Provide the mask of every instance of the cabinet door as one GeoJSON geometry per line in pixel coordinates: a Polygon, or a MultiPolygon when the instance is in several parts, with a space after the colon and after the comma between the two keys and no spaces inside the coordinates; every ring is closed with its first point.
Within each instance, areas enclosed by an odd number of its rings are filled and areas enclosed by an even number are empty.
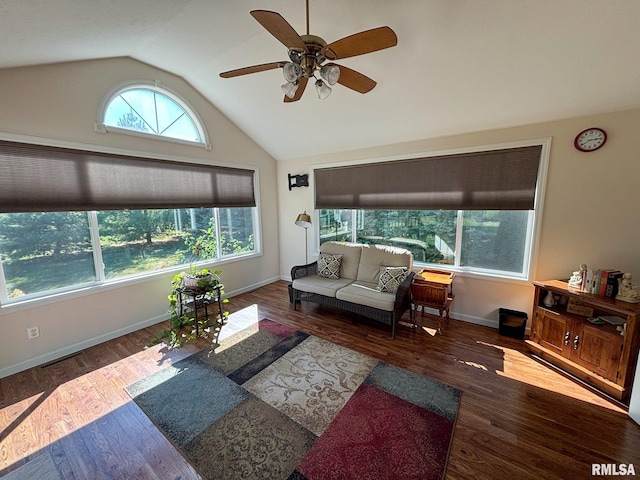
{"type": "Polygon", "coordinates": [[[572,324],[572,320],[554,312],[538,308],[537,312],[536,341],[542,346],[561,355],[566,356],[570,355],[570,347],[572,324]]]}
{"type": "Polygon", "coordinates": [[[623,337],[616,333],[608,331],[607,327],[591,325],[585,322],[575,322],[574,329],[572,333],[571,346],[571,360],[612,381],[616,381],[623,341],[623,337]]]}

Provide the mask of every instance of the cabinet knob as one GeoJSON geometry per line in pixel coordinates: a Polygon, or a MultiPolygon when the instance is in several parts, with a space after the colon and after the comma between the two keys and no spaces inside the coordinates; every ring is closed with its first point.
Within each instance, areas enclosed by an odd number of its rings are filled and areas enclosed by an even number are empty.
{"type": "Polygon", "coordinates": [[[573,342],[573,346],[574,350],[577,350],[578,348],[579,341],[579,337],[580,336],[576,335],[573,342]]]}
{"type": "Polygon", "coordinates": [[[570,339],[570,331],[568,331],[565,333],[564,340],[564,345],[569,345],[570,339]]]}

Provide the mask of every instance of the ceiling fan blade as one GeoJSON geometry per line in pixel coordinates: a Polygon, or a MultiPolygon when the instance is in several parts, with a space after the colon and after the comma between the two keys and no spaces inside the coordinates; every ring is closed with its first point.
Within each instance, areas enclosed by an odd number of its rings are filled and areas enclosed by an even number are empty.
{"type": "Polygon", "coordinates": [[[243,75],[250,74],[282,67],[286,62],[271,62],[273,63],[268,63],[251,66],[237,69],[220,73],[220,77],[225,78],[229,78],[243,75]]]}
{"type": "Polygon", "coordinates": [[[275,12],[263,10],[253,10],[250,13],[264,28],[289,49],[294,49],[304,51],[306,51],[306,46],[303,40],[288,22],[279,14],[275,12]]]}
{"type": "Polygon", "coordinates": [[[386,26],[376,28],[351,35],[331,43],[325,46],[322,50],[322,52],[328,60],[336,60],[361,55],[388,48],[397,45],[397,37],[394,31],[390,28],[386,26]]]}
{"type": "Polygon", "coordinates": [[[340,73],[338,83],[357,92],[364,94],[372,90],[377,84],[374,80],[356,71],[343,66],[332,63],[326,65],[330,66],[335,65],[339,67],[340,73]]]}
{"type": "Polygon", "coordinates": [[[307,85],[308,79],[307,77],[302,77],[298,79],[299,84],[298,88],[296,91],[294,98],[289,98],[289,97],[285,95],[284,100],[285,103],[288,103],[298,101],[301,97],[307,85]]]}

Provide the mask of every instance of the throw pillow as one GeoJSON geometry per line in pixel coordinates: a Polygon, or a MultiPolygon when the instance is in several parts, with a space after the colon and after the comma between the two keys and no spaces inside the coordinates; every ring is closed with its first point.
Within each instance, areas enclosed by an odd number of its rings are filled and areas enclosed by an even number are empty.
{"type": "Polygon", "coordinates": [[[406,267],[383,267],[380,268],[380,275],[377,289],[382,292],[396,293],[399,286],[405,279],[407,277],[408,271],[406,267]]]}
{"type": "Polygon", "coordinates": [[[318,276],[332,279],[336,279],[340,278],[340,268],[343,255],[339,254],[332,254],[320,253],[317,264],[318,270],[318,276]]]}

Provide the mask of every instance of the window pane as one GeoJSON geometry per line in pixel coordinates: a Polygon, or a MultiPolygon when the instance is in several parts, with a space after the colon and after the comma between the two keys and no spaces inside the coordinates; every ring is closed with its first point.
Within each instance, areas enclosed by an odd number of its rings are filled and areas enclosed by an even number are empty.
{"type": "Polygon", "coordinates": [[[246,252],[254,251],[253,221],[253,208],[248,207],[242,208],[229,208],[219,209],[219,215],[222,256],[246,252]]]}
{"type": "Polygon", "coordinates": [[[111,126],[160,135],[166,137],[195,142],[203,142],[201,136],[192,116],[186,111],[184,107],[166,95],[150,89],[140,88],[129,88],[113,98],[105,110],[104,123],[111,126]]]}
{"type": "Polygon", "coordinates": [[[100,248],[105,279],[113,279],[180,266],[186,268],[202,260],[218,260],[221,256],[254,251],[254,223],[255,207],[221,209],[214,208],[121,210],[93,212],[0,213],[0,258],[6,291],[1,294],[12,299],[28,295],[44,294],[56,290],[94,282],[102,278],[102,272],[96,272],[93,247],[100,248]],[[94,215],[98,223],[99,239],[92,239],[91,231],[94,215]],[[216,225],[216,214],[221,218],[220,225],[216,225]]]}
{"type": "Polygon", "coordinates": [[[432,211],[404,210],[358,210],[357,215],[357,241],[363,243],[375,243],[401,247],[409,250],[413,253],[415,262],[447,264],[454,264],[455,259],[454,252],[456,233],[456,220],[457,212],[441,210],[432,211]]]}
{"type": "Polygon", "coordinates": [[[463,223],[461,265],[466,266],[520,273],[522,273],[524,268],[527,229],[529,212],[525,211],[465,211],[463,223]]]}
{"type": "Polygon", "coordinates": [[[336,209],[325,209],[319,211],[319,222],[320,244],[330,241],[353,241],[352,236],[352,210],[336,209]]]}
{"type": "Polygon", "coordinates": [[[118,96],[111,102],[105,115],[105,124],[142,132],[150,132],[143,120],[137,115],[135,111],[130,105],[126,103],[122,97],[118,96]]]}
{"type": "Polygon", "coordinates": [[[192,121],[187,115],[182,115],[181,117],[163,131],[161,135],[184,140],[196,142],[200,142],[201,140],[197,130],[192,121]]]}
{"type": "Polygon", "coordinates": [[[193,264],[199,261],[214,259],[218,257],[217,233],[214,208],[193,208],[178,210],[178,215],[179,229],[182,233],[186,247],[183,263],[193,264]]]}
{"type": "Polygon", "coordinates": [[[155,96],[156,115],[158,127],[158,133],[164,134],[167,128],[168,128],[182,116],[184,115],[184,112],[180,106],[170,99],[156,92],[154,98],[155,96]]]}
{"type": "Polygon", "coordinates": [[[88,215],[83,212],[49,212],[45,213],[22,213],[0,214],[0,255],[3,266],[8,297],[12,298],[94,281],[96,276],[90,238],[88,215]]]}
{"type": "Polygon", "coordinates": [[[188,262],[188,248],[185,244],[185,240],[178,227],[178,210],[137,210],[105,211],[97,213],[100,232],[100,240],[105,271],[105,278],[110,279],[154,271],[188,262]]]}
{"type": "Polygon", "coordinates": [[[147,90],[137,89],[128,91],[122,93],[121,96],[131,107],[137,116],[141,118],[154,133],[159,133],[158,130],[156,113],[155,92],[147,90]]]}

